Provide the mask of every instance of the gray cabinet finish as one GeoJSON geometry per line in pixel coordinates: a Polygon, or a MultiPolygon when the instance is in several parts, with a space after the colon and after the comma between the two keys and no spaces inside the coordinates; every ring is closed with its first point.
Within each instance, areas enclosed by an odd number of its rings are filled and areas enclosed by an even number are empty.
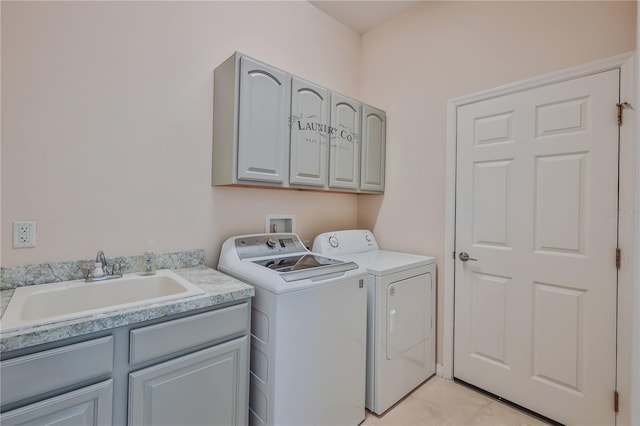
{"type": "Polygon", "coordinates": [[[289,75],[274,68],[242,56],[240,60],[240,88],[238,142],[238,179],[269,182],[282,184],[287,181],[288,149],[288,126],[290,91],[289,75]]]}
{"type": "Polygon", "coordinates": [[[130,333],[130,364],[135,364],[190,348],[226,337],[245,332],[249,326],[249,313],[248,304],[246,303],[171,321],[133,330],[130,333]]]}
{"type": "Polygon", "coordinates": [[[360,102],[336,93],[331,94],[331,126],[336,129],[335,136],[331,141],[329,167],[330,165],[329,182],[330,188],[353,190],[358,191],[360,172],[359,166],[360,160],[360,102]]]}
{"type": "Polygon", "coordinates": [[[327,125],[329,123],[330,95],[329,90],[293,76],[292,81],[290,154],[290,184],[295,185],[302,185],[322,188],[327,187],[328,159],[330,136],[330,131],[327,125]]]}
{"type": "Polygon", "coordinates": [[[62,425],[85,426],[106,426],[112,424],[112,414],[113,380],[109,380],[74,391],[11,411],[4,413],[0,416],[0,422],[3,426],[26,425],[62,425]]]}
{"type": "MultiPolygon", "coordinates": [[[[248,338],[250,331],[250,299],[242,299],[224,305],[106,330],[90,335],[50,343],[37,348],[38,352],[20,351],[4,353],[0,364],[2,376],[2,402],[0,424],[105,425],[109,424],[126,425],[130,415],[129,394],[137,386],[130,386],[130,378],[149,378],[144,373],[157,372],[169,381],[153,391],[153,398],[169,401],[162,409],[177,413],[185,417],[172,423],[181,425],[196,417],[184,413],[185,407],[194,407],[194,413],[209,410],[209,417],[198,417],[199,425],[232,424],[239,425],[246,424],[248,408],[248,338]],[[173,397],[162,399],[167,391],[173,397]],[[204,397],[207,401],[206,408],[202,402],[204,397]]],[[[145,400],[136,404],[149,405],[145,400]]],[[[131,426],[140,424],[137,420],[131,426]]],[[[174,420],[178,417],[166,417],[174,420]]]]}
{"type": "Polygon", "coordinates": [[[362,108],[360,102],[342,95],[236,52],[214,70],[214,92],[212,185],[247,185],[372,193],[383,193],[384,187],[386,117],[383,111],[370,107],[362,108]]]}
{"type": "Polygon", "coordinates": [[[2,381],[1,403],[4,405],[98,377],[110,374],[113,368],[113,338],[109,336],[20,357],[4,361],[0,365],[0,374],[2,381]]]}
{"type": "Polygon", "coordinates": [[[290,75],[268,65],[237,53],[215,69],[214,80],[214,130],[212,183],[216,185],[239,184],[267,184],[273,186],[282,186],[288,183],[289,143],[290,75]]]}
{"type": "Polygon", "coordinates": [[[248,379],[247,363],[248,337],[244,337],[129,374],[129,424],[150,426],[173,425],[193,426],[208,425],[234,425],[247,423],[247,400],[246,383],[248,379]]]}
{"type": "Polygon", "coordinates": [[[361,167],[360,190],[370,192],[383,192],[385,183],[385,161],[386,139],[386,116],[385,112],[364,104],[362,107],[362,132],[361,155],[361,167]]]}

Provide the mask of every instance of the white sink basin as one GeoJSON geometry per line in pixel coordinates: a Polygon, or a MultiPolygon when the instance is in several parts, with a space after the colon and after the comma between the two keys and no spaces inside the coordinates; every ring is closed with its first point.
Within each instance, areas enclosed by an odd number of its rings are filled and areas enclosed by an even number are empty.
{"type": "Polygon", "coordinates": [[[143,276],[136,274],[126,274],[121,278],[106,281],[90,282],[79,280],[28,286],[16,288],[0,323],[1,332],[5,332],[30,325],[43,324],[81,317],[109,311],[123,309],[147,303],[155,303],[204,293],[203,290],[176,274],[168,270],[159,270],[155,276],[143,276]]]}

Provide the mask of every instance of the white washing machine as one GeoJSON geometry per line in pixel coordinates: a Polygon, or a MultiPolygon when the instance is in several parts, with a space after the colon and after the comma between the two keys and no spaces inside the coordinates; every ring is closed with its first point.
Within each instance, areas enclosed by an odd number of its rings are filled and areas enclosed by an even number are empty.
{"type": "Polygon", "coordinates": [[[435,258],[384,250],[380,250],[373,234],[366,230],[348,230],[320,234],[314,240],[312,251],[347,261],[355,262],[367,270],[368,278],[367,348],[366,407],[376,414],[382,414],[402,398],[435,373],[435,303],[436,267],[435,258]]]}
{"type": "Polygon", "coordinates": [[[353,262],[338,260],[310,253],[295,234],[280,233],[247,235],[229,238],[223,245],[219,263],[219,270],[255,286],[255,295],[252,301],[249,414],[249,425],[357,425],[365,419],[366,312],[367,306],[366,271],[353,262]]]}

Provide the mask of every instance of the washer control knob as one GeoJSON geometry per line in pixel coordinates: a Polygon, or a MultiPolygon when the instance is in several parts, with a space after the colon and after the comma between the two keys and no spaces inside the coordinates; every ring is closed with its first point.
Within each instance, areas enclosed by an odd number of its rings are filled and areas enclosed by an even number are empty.
{"type": "Polygon", "coordinates": [[[365,233],[365,239],[367,242],[371,242],[371,235],[367,233],[366,235],[365,233]]]}
{"type": "Polygon", "coordinates": [[[268,247],[273,248],[276,246],[276,240],[272,238],[268,238],[270,239],[267,239],[266,243],[268,247]]]}
{"type": "Polygon", "coordinates": [[[336,248],[339,246],[339,242],[337,238],[337,237],[332,235],[332,236],[329,237],[328,241],[330,245],[334,248],[336,248]]]}

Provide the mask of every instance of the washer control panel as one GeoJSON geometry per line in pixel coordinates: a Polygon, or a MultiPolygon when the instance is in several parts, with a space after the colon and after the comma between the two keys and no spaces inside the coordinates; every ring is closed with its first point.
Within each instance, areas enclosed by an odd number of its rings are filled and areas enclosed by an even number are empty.
{"type": "Polygon", "coordinates": [[[253,258],[278,254],[288,254],[304,252],[308,251],[297,235],[292,233],[285,234],[259,234],[242,236],[235,239],[235,244],[236,250],[240,259],[253,258]]]}

